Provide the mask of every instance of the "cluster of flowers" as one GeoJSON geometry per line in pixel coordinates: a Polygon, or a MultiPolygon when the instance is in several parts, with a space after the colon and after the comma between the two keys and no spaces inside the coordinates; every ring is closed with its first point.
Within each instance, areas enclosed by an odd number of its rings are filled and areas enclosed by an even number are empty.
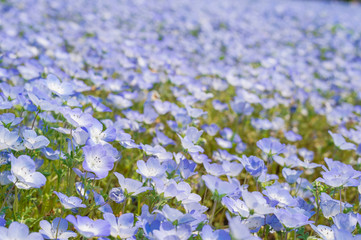
{"type": "Polygon", "coordinates": [[[243,240],[275,237],[307,239],[311,235],[313,239],[361,239],[360,195],[361,191],[361,73],[361,6],[326,2],[234,1],[230,0],[214,1],[111,1],[66,1],[4,0],[0,7],[0,240],[93,238],[106,239],[232,239],[243,240]]]}

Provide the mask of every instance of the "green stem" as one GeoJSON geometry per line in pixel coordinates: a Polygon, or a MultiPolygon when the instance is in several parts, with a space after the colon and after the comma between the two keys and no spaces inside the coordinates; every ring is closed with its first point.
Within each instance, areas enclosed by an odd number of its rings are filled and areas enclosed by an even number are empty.
{"type": "Polygon", "coordinates": [[[342,213],[342,186],[339,191],[340,199],[340,213],[342,213]]]}
{"type": "Polygon", "coordinates": [[[11,191],[14,189],[16,182],[15,182],[13,186],[9,189],[3,202],[0,210],[1,212],[9,196],[11,191]]]}
{"type": "Polygon", "coordinates": [[[217,205],[217,204],[218,203],[216,199],[213,205],[212,211],[210,219],[210,224],[211,226],[214,217],[217,205]]]}
{"type": "Polygon", "coordinates": [[[32,123],[32,130],[34,127],[34,125],[37,117],[40,111],[39,109],[38,112],[36,114],[32,123]]]}
{"type": "Polygon", "coordinates": [[[18,188],[15,188],[14,199],[13,210],[14,214],[14,218],[17,219],[17,215],[16,214],[18,211],[18,188]]]}

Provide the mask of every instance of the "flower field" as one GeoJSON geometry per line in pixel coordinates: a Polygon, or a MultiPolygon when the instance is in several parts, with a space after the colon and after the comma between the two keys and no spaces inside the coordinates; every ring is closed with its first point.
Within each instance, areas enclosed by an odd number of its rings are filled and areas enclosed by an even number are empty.
{"type": "Polygon", "coordinates": [[[275,239],[342,240],[361,239],[361,23],[361,4],[319,1],[286,1],[276,0],[242,1],[223,0],[209,1],[122,0],[62,1],[38,0],[0,0],[0,240],[78,239],[227,240],[275,239]]]}

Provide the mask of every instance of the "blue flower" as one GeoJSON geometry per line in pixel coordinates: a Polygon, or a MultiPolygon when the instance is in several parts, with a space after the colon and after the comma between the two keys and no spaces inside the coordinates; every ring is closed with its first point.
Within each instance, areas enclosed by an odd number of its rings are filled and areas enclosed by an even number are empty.
{"type": "Polygon", "coordinates": [[[262,172],[266,170],[266,165],[265,167],[264,161],[254,156],[247,157],[243,155],[239,160],[243,165],[247,172],[251,174],[254,177],[259,177],[262,173],[262,172]]]}
{"type": "Polygon", "coordinates": [[[347,142],[341,134],[333,133],[330,131],[327,132],[332,136],[334,142],[336,146],[342,150],[356,150],[356,148],[355,144],[347,142]]]}
{"type": "Polygon", "coordinates": [[[127,195],[130,196],[135,196],[141,193],[151,189],[150,187],[143,187],[143,183],[133,179],[125,178],[124,177],[122,174],[115,172],[114,173],[115,175],[118,179],[119,184],[121,188],[125,190],[127,195]]]}
{"type": "Polygon", "coordinates": [[[287,140],[288,140],[292,142],[293,142],[297,141],[302,140],[302,136],[292,131],[288,131],[284,133],[285,136],[287,140]]]}
{"type": "Polygon", "coordinates": [[[249,228],[243,223],[242,222],[241,218],[238,216],[231,218],[227,212],[227,218],[229,223],[230,233],[232,237],[233,238],[239,240],[256,240],[261,239],[257,237],[252,235],[250,232],[249,228]]]}
{"type": "Polygon", "coordinates": [[[54,191],[54,192],[58,197],[62,205],[65,209],[75,209],[81,207],[79,208],[84,208],[87,206],[84,204],[82,204],[82,200],[77,197],[73,196],[69,197],[64,194],[63,193],[54,191]]]}
{"type": "Polygon", "coordinates": [[[16,143],[19,138],[18,132],[15,131],[11,132],[6,128],[4,126],[0,126],[0,150],[4,150],[9,148],[13,148],[13,147],[16,143]]]}
{"type": "Polygon", "coordinates": [[[8,176],[9,180],[11,180],[18,188],[22,189],[39,188],[45,185],[46,179],[44,175],[39,172],[36,172],[36,167],[35,163],[30,157],[26,155],[22,155],[17,158],[16,158],[12,155],[10,155],[11,165],[11,176],[8,176]]]}
{"type": "Polygon", "coordinates": [[[312,221],[309,221],[310,216],[305,215],[306,213],[305,211],[299,208],[291,208],[287,207],[285,208],[277,209],[274,214],[276,215],[279,220],[285,227],[290,228],[297,228],[312,223],[312,221]]]}
{"type": "Polygon", "coordinates": [[[36,132],[33,130],[24,130],[22,133],[23,138],[25,147],[29,149],[36,149],[46,147],[51,142],[44,136],[37,136],[36,132]]]}
{"type": "Polygon", "coordinates": [[[106,221],[110,224],[111,230],[110,235],[116,238],[118,237],[124,239],[131,238],[135,233],[137,229],[138,228],[134,226],[134,215],[131,213],[127,213],[120,215],[122,216],[116,217],[110,213],[105,213],[103,214],[105,221],[106,221]]]}
{"type": "Polygon", "coordinates": [[[118,203],[122,203],[126,200],[126,196],[124,194],[124,190],[123,192],[122,188],[118,187],[119,188],[112,188],[109,193],[109,198],[115,202],[118,203]]]}
{"type": "Polygon", "coordinates": [[[137,161],[138,170],[137,168],[136,172],[140,174],[145,178],[150,178],[159,177],[163,175],[165,173],[166,169],[165,165],[161,164],[158,158],[151,157],[146,161],[148,162],[145,162],[142,160],[137,161]]]}
{"type": "Polygon", "coordinates": [[[40,226],[41,228],[39,232],[42,234],[45,239],[53,239],[66,240],[72,237],[76,237],[78,235],[77,234],[73,232],[68,230],[68,223],[65,219],[59,218],[55,218],[52,223],[47,222],[49,221],[44,220],[40,221],[40,226]]]}
{"type": "Polygon", "coordinates": [[[233,193],[234,193],[238,190],[238,186],[232,182],[223,181],[216,177],[211,175],[203,175],[202,178],[204,181],[206,185],[211,191],[213,193],[217,192],[220,195],[226,194],[227,195],[233,193]]]}
{"type": "Polygon", "coordinates": [[[48,88],[54,93],[62,97],[65,97],[73,94],[74,92],[74,85],[69,81],[65,81],[61,82],[54,74],[48,74],[48,75],[45,82],[48,88]]]}
{"type": "Polygon", "coordinates": [[[303,171],[292,170],[292,169],[287,168],[283,168],[282,170],[282,174],[288,183],[291,184],[295,183],[300,176],[303,172],[303,171]]]}
{"type": "Polygon", "coordinates": [[[200,234],[201,238],[204,240],[216,240],[220,239],[225,240],[231,240],[229,233],[224,230],[221,229],[213,231],[213,229],[208,225],[204,225],[200,234]]]}
{"type": "Polygon", "coordinates": [[[108,174],[109,171],[113,169],[114,163],[116,160],[112,154],[113,153],[110,153],[106,147],[100,144],[99,144],[91,146],[87,145],[82,148],[84,153],[84,157],[85,159],[83,162],[83,166],[84,170],[95,173],[98,178],[98,179],[105,178],[108,174]]]}
{"type": "Polygon", "coordinates": [[[281,144],[278,139],[272,138],[266,138],[262,139],[257,142],[257,146],[268,156],[272,157],[273,156],[278,155],[285,152],[286,148],[285,144],[281,144]]]}
{"type": "Polygon", "coordinates": [[[297,206],[298,204],[297,200],[293,198],[289,192],[285,189],[284,189],[280,186],[275,184],[273,185],[265,187],[267,188],[263,192],[269,199],[275,201],[277,205],[281,207],[290,206],[297,206]]]}
{"type": "Polygon", "coordinates": [[[82,235],[87,238],[100,237],[105,237],[110,235],[110,228],[111,230],[110,224],[106,221],[101,219],[95,220],[90,219],[89,217],[85,217],[77,215],[75,218],[73,215],[68,215],[66,218],[69,222],[73,224],[76,230],[82,235]]]}
{"type": "Polygon", "coordinates": [[[20,123],[23,119],[24,118],[17,117],[12,113],[5,113],[0,115],[0,125],[11,126],[11,127],[15,126],[20,123]]]}
{"type": "Polygon", "coordinates": [[[1,240],[18,240],[16,239],[23,240],[42,240],[43,238],[41,234],[39,233],[30,233],[29,235],[29,229],[27,225],[20,223],[16,222],[12,222],[9,227],[10,228],[7,228],[0,226],[0,234],[1,240]]]}

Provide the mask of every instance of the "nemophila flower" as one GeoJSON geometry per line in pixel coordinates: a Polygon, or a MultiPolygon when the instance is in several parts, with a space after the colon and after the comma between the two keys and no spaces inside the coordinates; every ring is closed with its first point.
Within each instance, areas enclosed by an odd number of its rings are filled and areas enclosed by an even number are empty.
{"type": "Polygon", "coordinates": [[[183,139],[178,133],[178,135],[181,140],[182,146],[190,152],[202,152],[204,151],[202,147],[195,145],[195,144],[203,133],[203,130],[199,131],[194,127],[188,127],[185,137],[183,139]]]}
{"type": "Polygon", "coordinates": [[[192,190],[191,186],[187,183],[185,182],[181,182],[177,183],[172,178],[165,187],[164,194],[165,197],[174,197],[179,201],[180,201],[184,204],[192,203],[195,202],[199,202],[202,198],[197,194],[191,192],[192,190]]]}
{"type": "Polygon", "coordinates": [[[102,195],[98,194],[97,192],[93,190],[92,193],[93,191],[94,200],[96,205],[99,206],[98,210],[104,213],[111,213],[113,212],[112,209],[108,203],[106,202],[105,201],[102,195]]]}
{"type": "Polygon", "coordinates": [[[204,225],[200,233],[201,238],[204,240],[216,240],[220,239],[225,240],[231,240],[229,233],[222,229],[217,230],[213,230],[211,226],[207,225],[204,225]]]}
{"type": "Polygon", "coordinates": [[[313,161],[314,157],[314,152],[306,149],[307,148],[302,148],[298,149],[298,154],[302,157],[303,157],[306,162],[310,162],[313,161]]]}
{"type": "Polygon", "coordinates": [[[252,118],[251,121],[252,126],[256,129],[259,130],[268,130],[272,129],[272,122],[270,120],[266,119],[264,119],[252,118]]]}
{"type": "Polygon", "coordinates": [[[238,216],[232,218],[232,216],[231,218],[227,212],[227,217],[230,230],[230,234],[232,238],[239,240],[257,240],[261,238],[255,236],[250,233],[250,231],[246,225],[242,223],[242,221],[240,217],[238,216]]]}
{"type": "Polygon", "coordinates": [[[55,193],[58,197],[62,205],[65,209],[75,209],[81,207],[79,208],[84,208],[87,206],[84,204],[82,204],[82,200],[77,197],[73,196],[69,197],[64,194],[63,193],[54,191],[54,195],[55,193]]]}
{"type": "Polygon", "coordinates": [[[290,228],[297,228],[314,222],[310,221],[309,220],[310,216],[305,215],[305,211],[299,208],[293,208],[285,207],[287,208],[276,209],[274,213],[276,216],[285,227],[290,228]]]}
{"type": "Polygon", "coordinates": [[[89,138],[89,133],[82,128],[79,127],[77,128],[71,132],[74,140],[77,145],[85,145],[89,138]]]}
{"type": "Polygon", "coordinates": [[[334,232],[332,228],[324,225],[320,225],[316,226],[312,224],[310,224],[310,225],[315,232],[324,240],[335,240],[334,232]]]}
{"type": "Polygon", "coordinates": [[[329,169],[329,171],[327,168],[323,166],[323,169],[326,171],[321,173],[324,177],[316,179],[322,182],[333,184],[334,185],[329,185],[335,187],[336,185],[341,186],[341,185],[348,186],[358,186],[359,184],[358,177],[361,176],[361,172],[353,169],[352,165],[345,164],[338,161],[333,161],[332,159],[326,158],[325,157],[325,161],[329,169]],[[332,179],[336,179],[333,182],[332,179]]]}
{"type": "Polygon", "coordinates": [[[196,174],[198,173],[194,171],[197,165],[196,163],[191,160],[186,159],[182,159],[179,164],[178,169],[181,175],[184,179],[186,179],[196,174]]]}
{"type": "Polygon", "coordinates": [[[357,222],[357,215],[351,212],[346,214],[342,213],[339,213],[335,216],[332,217],[334,223],[338,229],[342,229],[347,231],[351,233],[352,232],[355,230],[357,222]]]}
{"type": "Polygon", "coordinates": [[[275,210],[274,208],[269,205],[263,195],[259,192],[249,192],[246,190],[244,191],[242,191],[242,197],[244,202],[248,208],[250,212],[251,212],[262,215],[267,214],[273,213],[275,210]]]}
{"type": "Polygon", "coordinates": [[[230,162],[234,160],[239,160],[240,158],[238,156],[231,154],[226,150],[219,149],[216,151],[214,151],[212,157],[216,160],[223,162],[226,161],[230,162]]]}
{"type": "Polygon", "coordinates": [[[167,152],[165,148],[159,145],[157,145],[153,147],[149,145],[146,145],[140,144],[142,149],[149,155],[151,155],[155,156],[161,161],[172,159],[172,153],[168,152],[167,152]]]}
{"type": "Polygon", "coordinates": [[[160,213],[167,219],[171,222],[173,222],[177,221],[178,224],[183,224],[193,222],[191,221],[196,220],[190,215],[192,214],[186,213],[184,214],[180,211],[174,208],[169,207],[167,204],[163,206],[162,210],[157,210],[153,211],[156,212],[160,213]]]}
{"type": "Polygon", "coordinates": [[[98,178],[98,179],[105,178],[108,174],[109,171],[113,169],[114,163],[116,160],[112,154],[107,151],[106,147],[100,144],[96,144],[98,145],[87,145],[82,148],[83,150],[85,161],[84,159],[82,167],[83,165],[84,170],[95,173],[98,178]]]}
{"type": "Polygon", "coordinates": [[[93,220],[88,217],[84,216],[85,217],[77,215],[75,218],[73,215],[67,215],[66,220],[73,224],[76,230],[82,235],[87,238],[100,237],[105,237],[110,235],[111,226],[110,225],[107,221],[101,219],[93,220]]]}
{"type": "Polygon", "coordinates": [[[288,183],[291,184],[295,183],[300,176],[303,172],[304,171],[291,170],[293,169],[287,168],[283,168],[282,170],[282,174],[288,183]]]}
{"type": "Polygon", "coordinates": [[[202,109],[194,108],[193,108],[188,105],[187,104],[186,108],[188,115],[193,118],[198,118],[202,116],[202,115],[206,115],[207,113],[208,112],[204,112],[202,109]]]}
{"type": "Polygon", "coordinates": [[[208,125],[206,124],[202,126],[202,128],[207,134],[211,136],[215,136],[219,130],[220,129],[217,124],[211,123],[213,124],[208,125]]]}
{"type": "Polygon", "coordinates": [[[0,150],[6,150],[4,149],[12,148],[16,143],[19,138],[18,132],[14,131],[10,131],[6,128],[4,126],[0,126],[0,150]]]}
{"type": "Polygon", "coordinates": [[[351,240],[356,240],[361,238],[361,235],[359,234],[353,236],[353,234],[344,229],[339,229],[337,226],[333,225],[331,227],[332,229],[336,240],[340,239],[351,240]]]}
{"type": "Polygon", "coordinates": [[[4,218],[5,215],[3,214],[1,215],[0,216],[0,227],[4,227],[6,224],[6,220],[4,218]]]}
{"type": "Polygon", "coordinates": [[[73,94],[74,92],[74,85],[69,81],[65,81],[61,82],[58,78],[58,77],[53,74],[48,74],[48,75],[45,81],[46,85],[49,89],[49,90],[58,95],[62,97],[65,97],[73,94]]]}
{"type": "Polygon", "coordinates": [[[284,133],[285,136],[287,140],[291,141],[292,142],[298,141],[302,140],[302,136],[292,131],[288,131],[284,133]]]}
{"type": "Polygon", "coordinates": [[[101,98],[97,98],[93,96],[89,95],[88,98],[94,109],[99,112],[112,112],[112,110],[108,107],[106,106],[102,103],[102,99],[101,98]]]}
{"type": "Polygon", "coordinates": [[[259,177],[266,168],[264,161],[254,156],[247,157],[243,155],[239,160],[242,164],[247,172],[251,174],[254,177],[259,177]]]}
{"type": "Polygon", "coordinates": [[[259,231],[262,226],[265,225],[265,217],[261,215],[252,215],[247,218],[248,219],[243,220],[243,223],[247,226],[251,233],[255,233],[259,231]]]}
{"type": "Polygon", "coordinates": [[[342,135],[337,133],[333,133],[330,131],[327,132],[332,136],[334,142],[336,146],[342,150],[355,150],[356,148],[355,144],[347,142],[346,141],[342,135]]]}
{"type": "Polygon", "coordinates": [[[13,127],[14,126],[18,125],[23,119],[24,118],[17,117],[12,113],[4,113],[0,115],[0,125],[9,126],[13,127]]]}
{"type": "Polygon", "coordinates": [[[137,227],[134,226],[134,217],[133,213],[127,213],[123,214],[116,218],[113,214],[109,213],[104,213],[103,216],[105,220],[106,221],[110,224],[111,230],[110,235],[115,238],[119,237],[123,239],[131,238],[135,233],[137,231],[137,227]]]}
{"type": "Polygon", "coordinates": [[[28,226],[22,223],[14,222],[12,222],[9,227],[10,228],[6,228],[2,226],[0,226],[0,234],[1,240],[42,240],[43,238],[41,234],[39,233],[30,233],[29,235],[29,230],[28,226]]]}
{"type": "Polygon", "coordinates": [[[166,114],[167,113],[171,110],[172,105],[173,104],[167,101],[161,102],[163,101],[157,100],[156,99],[153,103],[153,106],[158,113],[162,115],[166,114]]]}
{"type": "MultiPolygon", "coordinates": [[[[320,207],[324,216],[324,217],[329,218],[334,216],[340,213],[340,201],[333,199],[327,194],[323,192],[322,192],[320,196],[320,207]]],[[[347,203],[343,202],[341,204],[341,208],[343,212],[343,209],[352,207],[353,206],[347,203]]]]}
{"type": "Polygon", "coordinates": [[[211,162],[211,161],[206,154],[203,154],[196,152],[192,153],[190,153],[191,156],[195,163],[196,162],[197,164],[201,164],[205,161],[207,162],[211,162]]]}
{"type": "Polygon", "coordinates": [[[41,227],[40,231],[39,231],[45,239],[53,239],[66,240],[72,237],[76,237],[78,235],[77,234],[73,232],[68,230],[68,222],[64,219],[57,217],[50,224],[48,221],[44,220],[40,221],[40,227],[41,227]]]}
{"type": "Polygon", "coordinates": [[[217,99],[214,99],[212,102],[212,104],[215,110],[222,112],[226,110],[228,110],[228,104],[226,103],[224,103],[217,99]]]}
{"type": "Polygon", "coordinates": [[[281,207],[292,206],[297,206],[298,204],[297,200],[293,198],[289,192],[278,185],[274,185],[276,184],[269,186],[266,187],[266,188],[263,192],[269,199],[274,201],[276,202],[275,204],[281,207]]]}
{"type": "Polygon", "coordinates": [[[132,101],[126,98],[125,96],[121,95],[109,94],[107,98],[107,99],[115,108],[122,109],[128,108],[132,106],[133,105],[132,101]]]}
{"type": "Polygon", "coordinates": [[[7,101],[1,96],[0,97],[0,108],[1,110],[8,109],[12,108],[13,106],[13,104],[11,102],[7,101]]]}
{"type": "Polygon", "coordinates": [[[249,103],[245,101],[241,98],[235,98],[234,100],[230,102],[230,105],[232,109],[235,113],[244,115],[248,116],[251,115],[254,109],[249,103]]]}
{"type": "Polygon", "coordinates": [[[234,199],[230,197],[223,197],[222,200],[222,204],[227,207],[227,208],[230,212],[234,214],[238,214],[243,217],[248,217],[250,213],[249,209],[243,201],[239,199],[234,199]]]}
{"type": "Polygon", "coordinates": [[[35,163],[30,157],[26,155],[22,155],[17,158],[16,158],[12,155],[10,155],[11,167],[11,176],[8,176],[9,180],[13,182],[18,188],[22,189],[39,188],[45,185],[46,179],[44,175],[39,172],[36,172],[36,167],[35,163]]]}
{"type": "Polygon", "coordinates": [[[114,172],[114,174],[118,179],[119,184],[121,188],[125,190],[127,195],[130,196],[135,196],[141,193],[151,189],[150,187],[143,187],[143,183],[140,182],[136,180],[128,178],[123,178],[125,177],[121,174],[116,172],[114,172]]]}
{"type": "Polygon", "coordinates": [[[285,144],[281,144],[278,139],[272,138],[265,138],[263,139],[262,139],[257,142],[257,146],[268,156],[270,157],[284,153],[286,149],[286,145],[285,144]]]}
{"type": "Polygon", "coordinates": [[[61,155],[63,155],[63,153],[62,153],[58,150],[53,150],[52,148],[46,147],[44,148],[42,148],[41,151],[46,158],[51,160],[55,160],[59,159],[61,155]]]}
{"type": "Polygon", "coordinates": [[[158,231],[158,229],[153,231],[154,237],[157,239],[162,240],[173,239],[182,240],[188,240],[192,233],[190,225],[184,224],[180,225],[176,227],[170,222],[165,221],[160,224],[160,227],[158,231]]]}
{"type": "MultiPolygon", "coordinates": [[[[90,190],[85,191],[85,188],[83,183],[81,182],[76,182],[75,185],[76,192],[82,197],[86,199],[88,199],[89,198],[90,190]]],[[[95,178],[90,178],[93,179],[95,178]]]]}
{"type": "Polygon", "coordinates": [[[48,95],[36,87],[33,87],[32,91],[30,93],[28,90],[27,94],[33,105],[34,104],[37,108],[39,112],[40,108],[42,111],[53,111],[58,109],[58,103],[51,99],[50,99],[48,95]]]}
{"type": "Polygon", "coordinates": [[[282,224],[274,214],[270,215],[266,215],[265,218],[265,224],[267,224],[271,226],[275,231],[283,231],[284,229],[283,225],[282,224]]]}
{"type": "Polygon", "coordinates": [[[89,136],[88,144],[92,145],[101,144],[103,145],[108,143],[114,141],[116,137],[116,130],[114,127],[110,127],[103,131],[103,125],[97,119],[93,119],[89,126],[85,128],[88,130],[89,136]]]}
{"type": "Polygon", "coordinates": [[[157,143],[159,143],[163,145],[164,146],[171,145],[169,144],[173,145],[175,144],[174,140],[173,140],[167,136],[162,132],[158,129],[156,129],[156,137],[157,143]]]}
{"type": "Polygon", "coordinates": [[[126,199],[126,197],[123,190],[121,189],[123,188],[118,187],[116,188],[112,188],[109,193],[109,198],[115,202],[118,203],[123,203],[126,199]]]}
{"type": "Polygon", "coordinates": [[[0,173],[0,185],[7,185],[11,183],[11,182],[8,177],[12,176],[11,175],[11,172],[9,171],[3,171],[1,172],[0,173]]]}
{"type": "Polygon", "coordinates": [[[22,133],[24,144],[26,148],[31,149],[36,149],[45,147],[49,145],[50,141],[44,136],[38,136],[34,130],[24,130],[22,133]]]}
{"type": "Polygon", "coordinates": [[[89,113],[85,113],[79,108],[69,109],[65,108],[61,110],[64,117],[70,124],[77,128],[78,127],[85,127],[90,126],[93,122],[94,118],[89,113]]]}
{"type": "Polygon", "coordinates": [[[211,175],[203,175],[202,178],[204,181],[206,185],[211,191],[213,193],[217,192],[219,195],[223,195],[223,194],[227,195],[233,193],[234,193],[238,190],[238,186],[233,182],[229,182],[220,180],[219,178],[211,175]]]}
{"type": "Polygon", "coordinates": [[[137,165],[138,169],[135,171],[140,174],[145,178],[151,178],[158,177],[162,176],[165,172],[166,171],[166,167],[165,165],[160,163],[160,162],[157,158],[151,157],[146,161],[148,162],[145,162],[142,160],[137,161],[137,165]]]}
{"type": "Polygon", "coordinates": [[[207,172],[208,173],[217,177],[222,176],[220,175],[225,175],[226,173],[222,166],[222,165],[215,163],[212,164],[207,162],[203,162],[203,165],[205,169],[207,172]]]}

